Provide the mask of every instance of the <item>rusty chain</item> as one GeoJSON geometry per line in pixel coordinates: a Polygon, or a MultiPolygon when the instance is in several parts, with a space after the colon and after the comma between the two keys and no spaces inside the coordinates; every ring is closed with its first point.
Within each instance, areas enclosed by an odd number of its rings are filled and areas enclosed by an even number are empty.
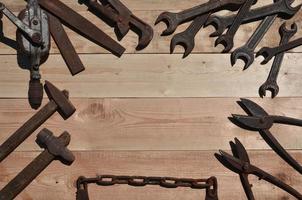
{"type": "Polygon", "coordinates": [[[185,187],[195,189],[206,189],[206,193],[207,197],[206,199],[213,200],[217,200],[217,180],[214,176],[207,179],[198,179],[186,178],[164,177],[158,177],[136,176],[125,176],[105,175],[101,175],[94,178],[87,178],[82,176],[78,178],[77,183],[77,190],[78,190],[77,194],[85,192],[88,197],[87,184],[96,184],[102,186],[124,185],[128,185],[136,187],[141,187],[149,185],[159,185],[160,187],[173,189],[171,188],[185,187]]]}

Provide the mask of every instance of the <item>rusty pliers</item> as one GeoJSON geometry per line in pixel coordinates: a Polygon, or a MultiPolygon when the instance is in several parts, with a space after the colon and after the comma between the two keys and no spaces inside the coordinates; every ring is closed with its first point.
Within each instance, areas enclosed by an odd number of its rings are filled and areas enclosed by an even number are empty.
{"type": "Polygon", "coordinates": [[[298,126],[302,126],[302,120],[281,116],[270,115],[261,107],[257,104],[250,100],[246,99],[242,99],[237,103],[247,112],[248,116],[233,114],[231,120],[237,125],[245,129],[254,131],[258,131],[262,137],[266,142],[280,157],[301,174],[302,174],[302,166],[287,152],[273,135],[269,130],[273,125],[274,123],[278,123],[298,126]]]}
{"type": "Polygon", "coordinates": [[[254,165],[250,164],[249,157],[246,150],[242,144],[238,139],[235,139],[235,143],[231,142],[230,143],[233,155],[233,156],[224,151],[220,150],[220,154],[216,153],[215,156],[219,161],[223,165],[230,170],[238,174],[239,174],[241,182],[247,196],[248,200],[254,200],[255,198],[252,191],[251,186],[248,179],[248,175],[252,174],[256,176],[261,180],[264,180],[274,185],[287,192],[293,196],[300,200],[302,199],[302,195],[296,190],[287,184],[275,177],[254,165]]]}

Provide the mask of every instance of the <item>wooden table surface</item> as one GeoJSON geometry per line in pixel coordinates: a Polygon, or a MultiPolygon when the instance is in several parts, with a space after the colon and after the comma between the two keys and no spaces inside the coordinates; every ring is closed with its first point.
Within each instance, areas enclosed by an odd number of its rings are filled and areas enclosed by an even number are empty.
{"type": "MultiPolygon", "coordinates": [[[[211,26],[201,31],[196,38],[196,47],[192,55],[185,59],[181,59],[183,50],[180,46],[176,48],[176,54],[169,55],[169,46],[171,36],[161,38],[160,33],[165,27],[164,23],[154,27],[155,34],[152,43],[143,51],[136,52],[137,36],[131,31],[120,43],[128,49],[121,59],[116,57],[66,28],[67,32],[86,67],[84,72],[74,77],[71,76],[53,41],[50,58],[41,68],[43,79],[50,81],[60,88],[69,90],[72,101],[78,110],[67,122],[56,113],[41,128],[48,128],[58,135],[66,129],[72,136],[70,147],[77,159],[72,166],[68,167],[58,162],[54,162],[19,195],[17,199],[28,200],[70,200],[75,199],[75,180],[82,175],[89,177],[104,174],[125,175],[168,176],[200,178],[216,176],[219,182],[219,197],[223,200],[246,199],[238,176],[225,168],[212,156],[218,149],[229,150],[229,141],[236,137],[240,139],[248,150],[252,163],[278,177],[298,190],[302,192],[302,177],[290,167],[272,151],[257,132],[252,132],[241,129],[231,123],[227,118],[233,113],[244,114],[236,102],[241,97],[249,97],[273,114],[302,118],[302,56],[302,47],[297,48],[286,54],[279,78],[280,93],[278,98],[273,100],[269,98],[262,99],[258,97],[258,88],[266,79],[272,62],[264,66],[260,64],[262,58],[257,58],[254,64],[246,71],[242,71],[243,63],[239,60],[235,66],[231,67],[229,54],[220,54],[221,46],[213,48],[215,39],[207,36],[214,30],[211,26]]],[[[0,138],[2,142],[36,112],[30,109],[27,100],[27,92],[29,73],[18,66],[14,41],[10,47],[0,42],[0,59],[1,63],[0,84],[0,138]]],[[[91,185],[89,191],[92,200],[148,200],[155,199],[159,200],[204,199],[204,191],[185,189],[165,189],[155,186],[136,188],[125,186],[103,187],[91,185]]],[[[122,0],[138,16],[153,25],[156,18],[162,11],[178,11],[207,1],[205,0],[122,0]]],[[[2,187],[42,151],[34,141],[39,129],[5,160],[0,165],[0,186],[2,187]]],[[[298,161],[302,164],[302,143],[301,128],[275,124],[271,130],[278,140],[298,161]]],[[[272,185],[250,176],[256,198],[260,200],[286,200],[294,198],[272,185]]],[[[116,40],[113,30],[86,10],[86,6],[78,4],[76,0],[61,0],[92,21],[116,40]]],[[[280,39],[278,28],[283,21],[278,19],[259,46],[276,46],[280,39]]],[[[245,43],[259,22],[241,26],[235,40],[235,46],[239,47],[245,43]]],[[[21,0],[3,0],[7,7],[17,14],[26,4],[21,0]]],[[[15,26],[4,17],[3,22],[5,37],[15,40],[15,26]]],[[[295,21],[299,28],[295,38],[302,37],[302,11],[289,21],[295,21]]],[[[257,5],[270,4],[271,0],[261,0],[257,5]]],[[[187,24],[177,30],[184,30],[187,24]]],[[[302,3],[302,0],[297,0],[295,4],[302,3]]],[[[45,98],[43,104],[49,102],[45,98]]]]}

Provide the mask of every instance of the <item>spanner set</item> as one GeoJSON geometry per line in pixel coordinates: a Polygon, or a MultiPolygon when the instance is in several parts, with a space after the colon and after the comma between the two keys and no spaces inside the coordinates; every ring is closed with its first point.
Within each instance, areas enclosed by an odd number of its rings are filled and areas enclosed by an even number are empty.
{"type": "MultiPolygon", "coordinates": [[[[175,34],[171,40],[170,53],[173,53],[176,45],[182,45],[185,50],[183,58],[187,57],[191,53],[194,48],[196,34],[200,31],[202,27],[213,25],[216,31],[209,35],[212,37],[218,37],[215,42],[215,46],[221,43],[224,47],[223,53],[230,52],[234,45],[234,37],[240,26],[251,22],[260,21],[260,24],[252,35],[244,45],[234,50],[231,54],[231,64],[235,65],[237,59],[242,59],[245,63],[244,70],[248,69],[253,63],[255,58],[254,54],[255,50],[267,32],[271,27],[277,18],[286,19],[292,18],[300,9],[301,5],[292,7],[293,0],[276,0],[271,4],[255,8],[251,8],[258,1],[248,0],[244,1],[240,0],[209,0],[208,2],[192,8],[182,11],[178,13],[164,12],[160,14],[155,23],[165,22],[168,28],[162,34],[163,36],[173,34],[179,25],[187,22],[192,21],[188,28],[183,32],[175,34]],[[226,16],[213,15],[213,13],[223,10],[237,11],[237,14],[233,14],[226,16]]],[[[290,42],[288,41],[297,31],[296,25],[292,24],[291,29],[287,29],[284,22],[280,28],[280,34],[282,38],[279,47],[271,48],[266,47],[261,49],[256,55],[262,55],[265,59],[261,64],[266,64],[271,58],[276,57],[271,69],[271,71],[267,80],[259,89],[259,93],[260,97],[265,97],[267,89],[272,92],[272,98],[277,96],[279,89],[277,82],[278,74],[283,60],[284,52],[301,45],[302,41],[300,38],[290,42]]]]}
{"type": "MultiPolygon", "coordinates": [[[[63,26],[64,25],[118,57],[123,55],[125,48],[96,26],[93,22],[86,19],[60,0],[27,0],[27,7],[16,16],[4,4],[0,2],[1,17],[6,16],[16,27],[17,54],[28,61],[26,68],[30,71],[30,77],[28,93],[28,99],[32,108],[37,109],[41,106],[44,90],[47,95],[49,102],[42,107],[28,120],[0,145],[0,163],[5,159],[52,116],[57,112],[65,120],[69,119],[77,110],[69,99],[69,93],[66,89],[62,91],[45,79],[44,87],[41,80],[40,66],[46,62],[49,56],[52,38],[56,44],[71,74],[75,75],[86,69],[63,26]]],[[[241,25],[253,22],[260,21],[259,25],[246,43],[231,53],[231,64],[234,65],[239,58],[245,61],[244,70],[248,69],[255,60],[254,51],[278,17],[286,21],[293,17],[300,9],[302,5],[292,6],[295,0],[275,0],[271,4],[254,8],[258,0],[209,0],[208,2],[176,13],[164,12],[159,15],[155,23],[165,22],[168,28],[162,32],[162,36],[172,35],[180,25],[192,21],[186,30],[173,36],[170,46],[170,53],[173,53],[177,45],[182,45],[185,50],[183,58],[187,57],[194,49],[196,36],[203,27],[213,25],[216,30],[209,37],[218,37],[215,42],[215,46],[222,44],[224,48],[223,53],[230,52],[234,46],[234,38],[241,25]],[[225,16],[213,15],[222,10],[234,11],[238,13],[225,16]]],[[[49,130],[44,128],[37,135],[36,144],[44,150],[6,185],[0,191],[0,200],[10,200],[16,197],[40,174],[56,159],[67,165],[71,165],[76,158],[68,148],[71,138],[70,134],[66,131],[57,137],[49,130]]],[[[169,189],[181,187],[205,190],[205,200],[218,200],[218,182],[215,176],[205,179],[162,177],[131,176],[101,175],[94,178],[79,177],[76,182],[76,200],[89,200],[88,184],[94,184],[105,187],[122,184],[136,187],[155,185],[169,189]]],[[[78,3],[87,7],[88,11],[105,22],[114,29],[117,39],[122,40],[130,30],[138,35],[137,51],[145,49],[150,43],[153,38],[153,28],[133,13],[120,0],[79,0],[78,3]]],[[[270,131],[271,127],[276,123],[298,126],[302,126],[302,120],[283,116],[270,115],[261,107],[249,99],[241,99],[238,103],[248,115],[241,115],[234,114],[229,119],[238,126],[244,129],[259,132],[261,137],[281,159],[302,175],[302,165],[286,151],[270,131]]],[[[298,199],[302,200],[302,194],[288,184],[251,163],[248,153],[243,144],[236,137],[234,142],[230,141],[231,154],[221,150],[214,155],[219,162],[228,169],[238,174],[248,200],[256,200],[248,176],[253,175],[272,184],[298,199]]],[[[285,52],[302,45],[302,38],[292,39],[298,31],[297,23],[293,23],[289,27],[285,22],[279,27],[280,41],[278,47],[262,47],[256,55],[265,57],[262,64],[267,64],[273,57],[274,59],[268,78],[259,89],[260,98],[266,96],[266,90],[272,91],[272,98],[277,97],[279,90],[277,79],[285,53],[285,52]]]]}

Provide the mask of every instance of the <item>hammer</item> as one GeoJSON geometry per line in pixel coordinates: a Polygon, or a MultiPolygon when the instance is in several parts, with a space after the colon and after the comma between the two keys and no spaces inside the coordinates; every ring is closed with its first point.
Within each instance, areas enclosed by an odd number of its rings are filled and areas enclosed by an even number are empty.
{"type": "Polygon", "coordinates": [[[75,158],[71,151],[66,148],[70,141],[70,135],[68,132],[64,132],[58,137],[53,136],[53,133],[47,129],[43,129],[37,136],[36,142],[40,147],[46,149],[39,155],[28,165],[12,180],[0,191],[0,200],[10,200],[14,198],[21,192],[41,173],[52,161],[56,160],[60,160],[63,164],[67,165],[71,165],[75,159],[75,158]]]}
{"type": "Polygon", "coordinates": [[[68,119],[76,110],[68,98],[68,91],[65,90],[61,92],[61,91],[48,81],[45,81],[44,88],[50,101],[33,116],[26,122],[6,140],[0,147],[0,162],[2,161],[13,151],[24,141],[37,129],[48,119],[49,119],[57,110],[64,120],[68,119]]]}

